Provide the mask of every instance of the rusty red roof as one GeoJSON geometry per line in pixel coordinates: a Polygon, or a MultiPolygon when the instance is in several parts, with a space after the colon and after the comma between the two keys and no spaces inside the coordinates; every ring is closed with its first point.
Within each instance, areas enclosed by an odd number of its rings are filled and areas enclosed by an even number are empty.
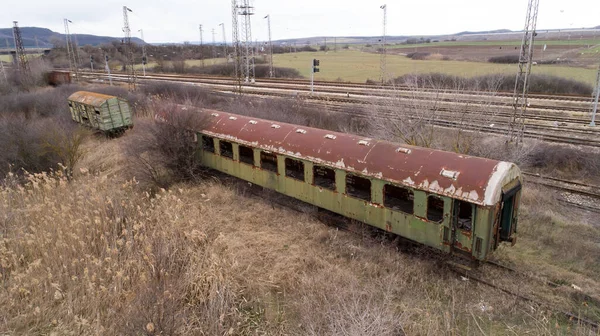
{"type": "Polygon", "coordinates": [[[69,101],[73,101],[88,105],[100,107],[105,102],[110,99],[116,98],[118,97],[98,93],[86,91],[78,91],[69,96],[68,99],[69,101]]]}
{"type": "Polygon", "coordinates": [[[520,172],[514,164],[505,162],[379,140],[359,136],[233,114],[211,110],[202,110],[208,117],[208,124],[201,132],[221,138],[263,149],[269,151],[316,162],[320,164],[355,172],[409,187],[456,198],[483,205],[491,205],[496,203],[500,197],[501,188],[506,182],[520,177],[520,172]]]}

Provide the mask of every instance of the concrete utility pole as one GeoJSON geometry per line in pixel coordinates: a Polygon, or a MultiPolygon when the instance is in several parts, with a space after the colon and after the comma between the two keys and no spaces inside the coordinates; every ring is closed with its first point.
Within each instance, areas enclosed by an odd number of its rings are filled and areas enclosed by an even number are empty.
{"type": "Polygon", "coordinates": [[[110,71],[109,63],[109,59],[108,55],[105,55],[105,69],[108,75],[110,85],[113,86],[112,79],[110,71]]]}
{"type": "Polygon", "coordinates": [[[382,44],[381,48],[380,61],[381,82],[384,84],[386,80],[387,64],[387,52],[386,39],[387,31],[386,33],[387,19],[387,3],[379,7],[383,10],[383,32],[381,40],[382,44]]]}
{"type": "Polygon", "coordinates": [[[145,68],[147,61],[146,53],[145,48],[145,41],[144,36],[143,29],[140,29],[137,31],[141,33],[142,45],[142,59],[143,75],[145,78],[146,74],[146,70],[145,68]]]}
{"type": "Polygon", "coordinates": [[[223,44],[223,48],[224,56],[227,64],[228,53],[227,48],[226,34],[225,31],[225,27],[224,23],[222,23],[218,25],[222,27],[222,30],[223,44]]]}
{"type": "Polygon", "coordinates": [[[216,57],[217,59],[216,41],[215,36],[215,30],[213,27],[212,32],[212,51],[213,65],[215,62],[216,57]]]}
{"type": "Polygon", "coordinates": [[[268,27],[269,48],[269,76],[270,78],[274,77],[273,64],[273,54],[272,39],[271,30],[270,15],[265,15],[267,16],[263,17],[267,19],[268,27]]]}
{"type": "Polygon", "coordinates": [[[599,99],[600,95],[600,65],[598,70],[596,84],[594,99],[592,115],[592,119],[590,125],[591,126],[596,126],[595,122],[598,106],[599,99]]]}
{"type": "Polygon", "coordinates": [[[202,66],[203,67],[205,66],[203,48],[203,31],[202,24],[199,24],[199,28],[200,44],[200,54],[202,66]]]}
{"type": "Polygon", "coordinates": [[[509,137],[511,142],[521,143],[523,139],[525,126],[524,117],[527,108],[528,100],[528,96],[529,78],[533,59],[534,41],[536,33],[536,28],[539,4],[539,0],[529,0],[527,10],[526,19],[519,60],[519,69],[516,77],[513,98],[514,96],[513,110],[514,108],[512,119],[509,126],[509,137]]]}
{"type": "Polygon", "coordinates": [[[4,67],[3,62],[4,61],[0,60],[0,72],[2,73],[4,80],[5,83],[8,83],[8,81],[6,73],[4,67]]]}

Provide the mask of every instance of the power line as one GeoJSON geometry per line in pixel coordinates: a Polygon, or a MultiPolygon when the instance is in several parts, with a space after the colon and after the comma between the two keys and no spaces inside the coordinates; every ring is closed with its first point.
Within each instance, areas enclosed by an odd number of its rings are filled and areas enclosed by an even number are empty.
{"type": "Polygon", "coordinates": [[[539,0],[529,0],[527,10],[524,31],[519,59],[519,67],[515,82],[513,98],[513,115],[509,127],[509,137],[511,142],[521,143],[523,139],[523,135],[525,127],[524,118],[528,103],[528,96],[529,78],[533,59],[534,41],[536,33],[536,28],[539,4],[539,0]]]}

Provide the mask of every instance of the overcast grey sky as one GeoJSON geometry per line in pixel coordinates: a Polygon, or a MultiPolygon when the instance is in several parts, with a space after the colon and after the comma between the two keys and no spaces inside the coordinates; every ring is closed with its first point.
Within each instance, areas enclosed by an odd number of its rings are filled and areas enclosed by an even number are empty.
{"type": "MultiPolygon", "coordinates": [[[[524,25],[527,0],[445,0],[398,1],[310,0],[291,1],[281,0],[252,0],[256,14],[252,19],[253,39],[267,40],[267,25],[265,15],[270,14],[273,39],[293,38],[317,36],[365,36],[382,35],[382,11],[379,7],[386,2],[388,9],[388,35],[425,35],[500,29],[521,30],[524,25]]],[[[15,19],[21,27],[30,26],[45,27],[57,32],[64,32],[62,19],[67,18],[75,22],[71,27],[71,33],[122,36],[122,6],[126,5],[131,8],[130,23],[133,35],[139,36],[138,30],[143,29],[147,42],[166,42],[199,41],[198,25],[203,23],[205,43],[212,40],[211,29],[215,29],[217,42],[223,41],[219,23],[225,23],[227,41],[231,41],[231,0],[206,0],[196,1],[176,0],[156,1],[150,0],[102,1],[68,0],[29,0],[7,2],[0,12],[0,27],[10,27],[15,19]]],[[[568,28],[580,28],[600,25],[600,0],[541,0],[537,29],[568,28]]]]}

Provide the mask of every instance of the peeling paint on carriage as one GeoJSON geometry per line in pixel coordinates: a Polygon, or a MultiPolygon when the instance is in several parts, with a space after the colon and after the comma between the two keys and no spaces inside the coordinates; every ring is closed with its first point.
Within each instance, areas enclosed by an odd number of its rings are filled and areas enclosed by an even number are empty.
{"type": "Polygon", "coordinates": [[[308,160],[331,167],[339,168],[444,196],[460,199],[476,204],[486,206],[494,205],[500,197],[500,182],[506,179],[508,175],[517,177],[521,174],[515,164],[431,149],[397,144],[385,141],[369,139],[369,146],[359,145],[359,141],[365,141],[364,137],[283,123],[277,123],[278,128],[273,128],[271,121],[235,115],[219,111],[203,110],[206,114],[212,115],[209,125],[202,131],[210,135],[293,157],[308,160]],[[453,172],[452,176],[448,176],[444,172],[453,172]]]}

